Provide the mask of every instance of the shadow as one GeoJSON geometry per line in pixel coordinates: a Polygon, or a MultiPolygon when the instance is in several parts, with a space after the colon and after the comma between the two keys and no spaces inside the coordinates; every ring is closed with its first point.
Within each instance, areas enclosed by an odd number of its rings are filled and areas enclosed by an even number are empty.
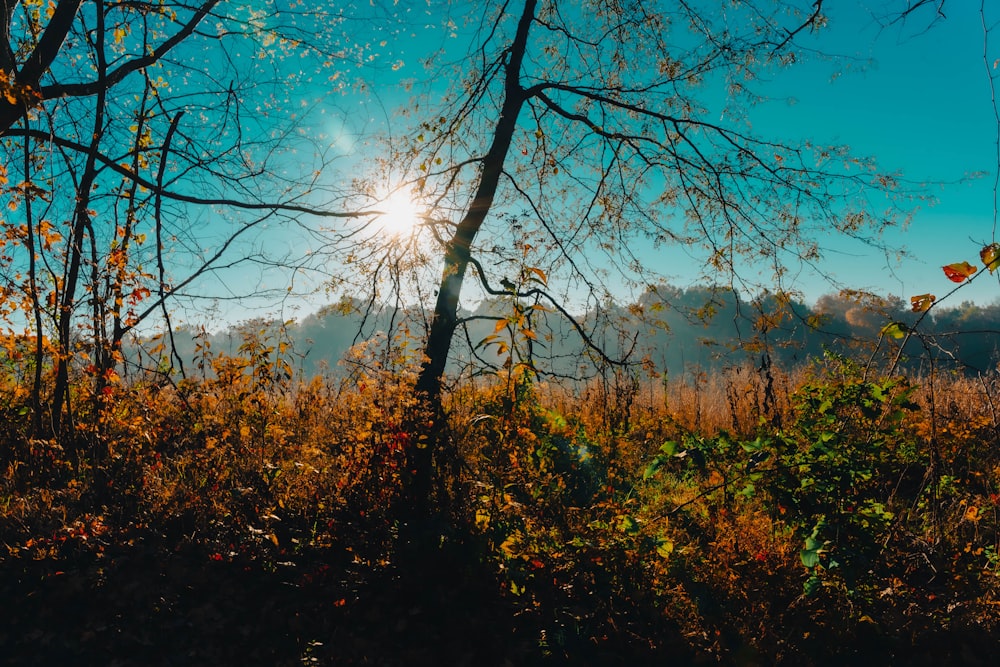
{"type": "Polygon", "coordinates": [[[193,546],[180,550],[145,544],[139,547],[105,550],[100,558],[89,552],[58,560],[6,560],[0,567],[0,589],[6,610],[0,629],[0,645],[6,665],[90,664],[95,665],[172,665],[429,664],[439,658],[447,664],[492,664],[486,659],[504,655],[481,640],[486,626],[499,642],[506,632],[499,607],[485,584],[457,575],[446,581],[438,566],[402,576],[395,567],[352,564],[344,554],[325,554],[338,563],[289,561],[271,565],[252,560],[231,561],[193,546]],[[432,596],[433,586],[440,586],[439,596],[432,596]]]}
{"type": "MultiPolygon", "coordinates": [[[[669,655],[645,642],[605,635],[600,643],[578,632],[555,637],[560,626],[570,627],[566,613],[573,601],[534,600],[508,594],[471,540],[445,539],[422,530],[402,539],[394,563],[355,563],[350,552],[333,548],[306,557],[275,563],[252,560],[230,560],[194,544],[182,548],[166,543],[108,546],[100,556],[85,551],[57,560],[8,559],[0,563],[0,595],[6,610],[0,628],[0,652],[6,665],[114,665],[118,666],[281,665],[441,665],[638,664],[669,655]]],[[[676,651],[671,649],[669,664],[687,664],[676,651]]]]}

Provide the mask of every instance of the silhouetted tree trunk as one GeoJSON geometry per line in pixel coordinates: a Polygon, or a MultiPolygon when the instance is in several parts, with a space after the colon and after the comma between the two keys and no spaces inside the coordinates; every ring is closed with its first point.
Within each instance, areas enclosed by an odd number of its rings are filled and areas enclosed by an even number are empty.
{"type": "Polygon", "coordinates": [[[430,510],[434,466],[458,455],[448,438],[442,400],[444,372],[460,321],[459,300],[470,264],[484,293],[545,302],[543,308],[570,320],[585,346],[605,354],[565,309],[565,296],[549,291],[550,274],[581,288],[589,307],[599,311],[608,301],[612,282],[656,284],[666,267],[652,265],[632,244],[682,246],[704,252],[705,280],[746,289],[751,283],[738,273],[740,261],[773,263],[777,277],[788,262],[812,263],[821,256],[816,237],[835,230],[880,247],[878,232],[898,219],[892,209],[875,211],[862,195],[846,206],[849,192],[892,192],[896,180],[878,174],[873,165],[850,160],[845,149],[757,137],[747,121],[748,109],[766,99],[751,88],[763,73],[804,60],[811,51],[796,42],[827,25],[820,2],[744,3],[722,16],[708,3],[622,3],[594,0],[575,2],[525,0],[486,6],[477,39],[457,73],[459,82],[423,124],[402,157],[414,160],[417,188],[428,198],[460,210],[456,224],[446,214],[428,222],[441,246],[442,269],[416,389],[425,410],[414,425],[424,436],[409,454],[411,500],[420,511],[430,510]],[[514,286],[507,271],[518,268],[540,278],[536,283],[514,286]],[[496,223],[486,244],[480,236],[487,218],[496,223]]]}
{"type": "Polygon", "coordinates": [[[427,511],[431,490],[434,452],[441,444],[446,426],[441,405],[442,379],[458,321],[458,303],[471,255],[471,246],[493,205],[506,157],[512,142],[519,115],[526,99],[520,80],[521,69],[527,46],[528,35],[537,6],[537,0],[526,0],[513,41],[506,54],[503,104],[493,132],[491,147],[482,159],[478,184],[473,202],[457,227],[445,250],[445,260],[425,349],[425,359],[415,388],[431,417],[430,431],[421,446],[411,448],[412,496],[419,510],[427,511]]]}

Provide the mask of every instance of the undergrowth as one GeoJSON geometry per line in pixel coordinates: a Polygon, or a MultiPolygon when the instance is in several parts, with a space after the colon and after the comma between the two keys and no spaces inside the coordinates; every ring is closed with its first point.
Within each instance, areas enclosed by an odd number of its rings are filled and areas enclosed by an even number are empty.
{"type": "MultiPolygon", "coordinates": [[[[374,346],[357,348],[340,379],[297,378],[283,347],[250,335],[235,357],[204,350],[197,376],[174,380],[152,371],[116,381],[98,397],[77,386],[74,436],[67,441],[29,441],[19,426],[26,398],[11,377],[0,386],[6,420],[0,484],[0,537],[11,596],[36,599],[43,581],[74,568],[91,589],[139,548],[155,554],[185,554],[188,562],[275,577],[305,594],[324,590],[323,624],[296,638],[287,660],[329,664],[431,662],[435,650],[365,640],[360,629],[352,644],[325,614],[347,614],[426,637],[438,637],[417,619],[447,617],[425,597],[468,587],[504,646],[502,660],[614,662],[671,655],[694,663],[819,665],[870,658],[927,660],[942,653],[938,638],[948,636],[972,651],[995,635],[1000,551],[997,529],[1000,469],[996,381],[955,376],[875,377],[849,360],[832,356],[796,373],[737,367],[712,378],[695,374],[685,380],[634,374],[569,392],[521,369],[463,383],[452,390],[445,407],[460,459],[441,466],[438,494],[446,510],[434,532],[440,563],[416,574],[404,556],[406,450],[413,445],[414,361],[374,346]],[[323,649],[322,633],[339,633],[339,649],[323,649]],[[397,599],[409,579],[416,602],[397,599]]],[[[0,639],[26,665],[27,643],[15,637],[35,622],[24,615],[0,639]]],[[[446,595],[441,605],[471,604],[446,595]]]]}

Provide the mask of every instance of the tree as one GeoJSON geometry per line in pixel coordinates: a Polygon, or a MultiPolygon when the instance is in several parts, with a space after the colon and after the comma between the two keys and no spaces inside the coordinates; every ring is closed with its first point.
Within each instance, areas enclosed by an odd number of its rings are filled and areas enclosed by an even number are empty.
{"type": "MultiPolygon", "coordinates": [[[[396,164],[409,160],[418,190],[433,204],[428,223],[444,260],[416,389],[443,424],[439,406],[447,357],[460,324],[459,303],[470,269],[485,294],[506,294],[569,317],[569,300],[597,309],[608,300],[608,285],[655,285],[663,274],[639,249],[680,246],[704,253],[707,280],[737,289],[756,286],[740,267],[769,266],[779,290],[791,263],[814,265],[822,254],[821,241],[831,231],[878,244],[878,232],[896,222],[896,211],[887,197],[897,182],[841,148],[776,140],[754,135],[747,120],[750,109],[763,99],[754,89],[761,76],[809,57],[810,49],[800,43],[827,25],[820,2],[750,2],[721,6],[711,2],[647,3],[606,0],[567,3],[556,0],[509,0],[475,8],[474,45],[451,77],[458,83],[438,107],[414,109],[425,118],[396,164]]],[[[429,446],[413,450],[414,492],[419,497],[429,492],[434,454],[447,446],[444,437],[430,437],[429,446]]],[[[586,344],[596,347],[583,328],[577,327],[586,344]]]]}
{"type": "MultiPolygon", "coordinates": [[[[336,195],[319,181],[325,166],[337,158],[321,133],[310,134],[305,115],[345,62],[371,60],[370,46],[343,38],[350,21],[343,11],[312,10],[281,2],[262,8],[224,0],[133,0],[3,0],[0,4],[0,183],[7,210],[0,247],[0,316],[7,332],[7,356],[31,360],[31,436],[58,437],[74,430],[70,388],[75,373],[91,380],[92,414],[98,414],[119,379],[122,339],[148,319],[161,316],[170,332],[168,300],[191,295],[190,288],[201,280],[200,296],[209,296],[211,274],[244,265],[290,262],[295,258],[267,253],[264,227],[325,218],[371,217],[366,213],[342,212],[336,204],[336,195]],[[294,71],[284,65],[294,55],[294,71]]],[[[243,276],[247,289],[219,283],[215,292],[234,298],[261,293],[261,287],[243,276]]],[[[164,347],[164,362],[181,365],[164,347]]]]}

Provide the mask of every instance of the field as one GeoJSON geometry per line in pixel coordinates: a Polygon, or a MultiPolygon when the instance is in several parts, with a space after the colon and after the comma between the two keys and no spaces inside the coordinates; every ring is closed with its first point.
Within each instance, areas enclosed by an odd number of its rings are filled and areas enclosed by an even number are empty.
{"type": "Polygon", "coordinates": [[[301,379],[267,347],[248,346],[237,356],[204,354],[198,376],[172,381],[159,374],[114,379],[95,396],[82,379],[73,386],[75,438],[48,442],[28,439],[22,384],[13,373],[2,384],[4,430],[0,487],[0,591],[5,607],[0,643],[6,664],[197,665],[319,665],[728,664],[732,665],[989,664],[1000,626],[1000,556],[997,529],[1000,504],[1000,385],[995,378],[942,375],[885,377],[833,355],[790,373],[751,366],[676,378],[614,371],[573,392],[521,371],[466,380],[447,393],[448,435],[458,455],[439,459],[433,516],[415,516],[405,492],[407,449],[420,446],[412,388],[413,362],[361,351],[338,379],[301,379]]]}

